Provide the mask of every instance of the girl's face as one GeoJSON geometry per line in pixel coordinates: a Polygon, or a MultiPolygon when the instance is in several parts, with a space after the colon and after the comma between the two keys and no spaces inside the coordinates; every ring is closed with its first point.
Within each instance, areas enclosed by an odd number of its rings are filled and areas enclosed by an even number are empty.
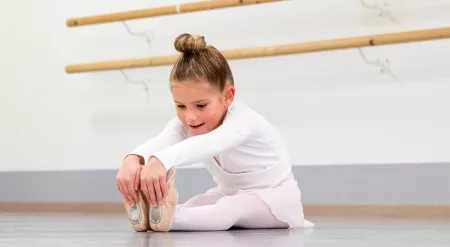
{"type": "Polygon", "coordinates": [[[186,127],[189,128],[193,136],[205,134],[215,129],[221,125],[227,111],[233,100],[235,88],[227,83],[223,93],[206,81],[184,81],[180,82],[174,81],[171,84],[171,91],[176,107],[177,116],[186,127]]]}

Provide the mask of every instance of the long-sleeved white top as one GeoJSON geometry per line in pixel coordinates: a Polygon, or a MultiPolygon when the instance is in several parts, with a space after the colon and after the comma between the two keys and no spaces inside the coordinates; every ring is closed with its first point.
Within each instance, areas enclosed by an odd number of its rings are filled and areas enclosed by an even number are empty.
{"type": "Polygon", "coordinates": [[[276,129],[262,116],[240,101],[234,100],[227,112],[223,122],[218,128],[206,134],[195,136],[190,135],[189,129],[185,127],[177,117],[173,118],[159,135],[147,141],[128,154],[140,155],[147,162],[151,156],[157,157],[167,169],[174,167],[178,167],[201,163],[209,170],[220,187],[246,190],[270,188],[276,186],[286,179],[291,173],[291,161],[283,139],[276,129]]]}

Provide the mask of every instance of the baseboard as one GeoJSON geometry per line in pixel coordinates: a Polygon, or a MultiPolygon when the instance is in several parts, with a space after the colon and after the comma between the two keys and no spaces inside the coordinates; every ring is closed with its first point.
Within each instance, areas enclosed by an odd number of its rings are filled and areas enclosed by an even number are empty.
{"type": "Polygon", "coordinates": [[[23,203],[11,202],[0,202],[0,212],[7,213],[102,213],[100,214],[109,213],[125,213],[124,205],[120,203],[69,203],[35,202],[27,202],[23,203]]]}
{"type": "Polygon", "coordinates": [[[360,206],[348,205],[307,205],[304,209],[305,216],[334,217],[344,217],[348,218],[357,217],[377,217],[400,218],[437,218],[441,219],[443,218],[450,219],[450,206],[413,206],[403,205],[399,206],[387,205],[369,205],[365,206],[359,205],[360,206]]]}
{"type": "MultiPolygon", "coordinates": [[[[385,218],[383,217],[394,218],[429,218],[450,219],[450,206],[379,206],[381,205],[374,206],[328,205],[305,205],[304,212],[306,217],[344,217],[349,218],[370,217],[385,218]]],[[[0,213],[57,213],[110,214],[125,214],[125,210],[123,204],[119,203],[35,203],[24,203],[4,202],[0,204],[0,213]]]]}

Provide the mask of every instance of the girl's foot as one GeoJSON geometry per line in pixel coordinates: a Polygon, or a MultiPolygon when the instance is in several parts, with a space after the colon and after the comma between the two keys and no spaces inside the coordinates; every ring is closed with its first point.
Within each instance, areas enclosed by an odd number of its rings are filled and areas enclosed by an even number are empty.
{"type": "Polygon", "coordinates": [[[128,217],[129,220],[133,229],[138,232],[144,232],[148,231],[150,227],[148,219],[149,219],[149,203],[145,198],[141,192],[142,191],[138,190],[138,201],[133,208],[125,201],[127,200],[123,200],[128,217]]]}
{"type": "Polygon", "coordinates": [[[151,230],[156,231],[166,232],[170,230],[172,219],[175,213],[176,208],[178,199],[178,194],[175,187],[175,175],[176,171],[174,168],[168,169],[166,181],[168,188],[168,194],[167,198],[163,202],[163,204],[156,207],[150,207],[150,226],[151,230]]]}

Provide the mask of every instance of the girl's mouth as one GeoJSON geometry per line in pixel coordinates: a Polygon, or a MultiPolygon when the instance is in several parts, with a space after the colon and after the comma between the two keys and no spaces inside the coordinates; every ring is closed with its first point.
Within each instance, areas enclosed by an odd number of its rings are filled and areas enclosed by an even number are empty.
{"type": "Polygon", "coordinates": [[[202,124],[188,125],[191,127],[189,128],[196,129],[197,129],[204,125],[204,123],[200,123],[202,124]]]}

